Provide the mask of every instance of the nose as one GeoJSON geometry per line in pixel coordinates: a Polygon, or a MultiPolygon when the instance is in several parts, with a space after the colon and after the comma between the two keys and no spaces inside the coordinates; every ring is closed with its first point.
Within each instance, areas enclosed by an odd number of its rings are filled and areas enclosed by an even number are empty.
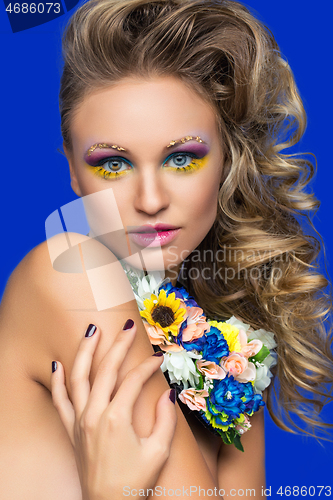
{"type": "Polygon", "coordinates": [[[137,211],[146,214],[150,216],[154,216],[167,209],[170,203],[170,198],[168,190],[163,181],[163,174],[159,171],[152,171],[152,169],[148,169],[138,174],[136,186],[136,190],[134,202],[134,206],[137,211]]]}

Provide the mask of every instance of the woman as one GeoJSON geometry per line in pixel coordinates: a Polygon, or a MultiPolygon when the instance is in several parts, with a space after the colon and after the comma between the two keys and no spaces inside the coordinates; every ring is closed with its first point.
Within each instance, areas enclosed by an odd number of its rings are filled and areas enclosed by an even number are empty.
{"type": "MultiPolygon", "coordinates": [[[[78,164],[74,162],[78,160],[75,160],[75,153],[72,159],[69,151],[67,148],[68,154],[68,156],[70,160],[72,172],[72,180],[74,189],[79,193],[77,194],[84,195],[89,194],[88,187],[89,187],[84,177],[78,178],[78,173],[80,173],[80,171],[83,176],[83,172],[78,170],[78,164]],[[82,191],[83,187],[85,190],[82,191]]],[[[76,126],[80,127],[76,130],[76,136],[79,143],[82,138],[82,137],[84,130],[80,129],[81,125],[84,126],[90,119],[92,115],[92,109],[91,109],[87,107],[86,108],[86,112],[88,112],[88,108],[89,109],[89,113],[87,114],[85,118],[81,116],[81,124],[76,126]],[[89,120],[86,120],[88,116],[89,120]]],[[[157,86],[159,91],[156,95],[157,95],[159,102],[160,100],[162,95],[163,95],[172,88],[170,81],[167,82],[168,84],[164,86],[159,86],[162,85],[162,81],[158,82],[160,83],[155,82],[154,88],[157,93],[157,86]],[[160,92],[161,88],[163,91],[163,93],[160,92]]],[[[174,96],[169,95],[171,96],[169,97],[176,97],[176,95],[181,95],[183,99],[179,102],[176,103],[180,105],[185,101],[186,94],[187,95],[192,95],[189,90],[189,94],[185,93],[184,92],[184,88],[182,87],[177,86],[177,91],[174,96]]],[[[211,132],[207,134],[214,137],[211,140],[214,146],[219,142],[215,139],[214,134],[209,127],[209,123],[202,122],[205,124],[206,131],[211,132]]],[[[143,212],[148,213],[147,210],[156,210],[156,207],[152,209],[151,208],[147,209],[147,207],[143,208],[143,207],[139,202],[137,199],[136,202],[140,204],[136,206],[136,210],[141,213],[143,212]]],[[[142,99],[147,93],[150,97],[155,93],[151,91],[151,87],[146,85],[144,89],[145,93],[141,95],[142,99]]],[[[216,163],[215,165],[221,164],[221,162],[216,159],[218,154],[219,154],[219,151],[217,147],[215,147],[215,151],[213,147],[213,155],[215,159],[216,163]]],[[[162,203],[162,209],[160,206],[160,210],[166,210],[168,207],[168,201],[169,200],[165,199],[163,201],[159,200],[159,203],[162,203]]],[[[127,84],[127,88],[126,101],[128,100],[129,96],[128,92],[132,84],[132,92],[134,89],[133,85],[133,81],[130,86],[128,81],[127,84]]],[[[94,110],[95,109],[96,105],[101,113],[103,109],[103,107],[98,107],[98,101],[95,100],[93,106],[94,110]]],[[[125,89],[118,85],[117,87],[120,93],[120,89],[125,92],[125,89]]],[[[137,92],[138,86],[138,82],[136,82],[135,91],[136,92],[137,92]]],[[[226,470],[227,466],[230,461],[225,464],[224,465],[224,470],[226,470]]],[[[199,106],[199,100],[195,100],[196,106],[199,106]]],[[[148,196],[147,198],[150,203],[152,202],[151,197],[148,196]]],[[[190,232],[190,234],[193,234],[193,228],[191,232],[191,226],[189,226],[190,232]]],[[[245,308],[243,308],[244,310],[243,314],[245,315],[244,317],[246,318],[246,315],[245,308]]],[[[119,98],[121,98],[121,95],[117,95],[117,103],[119,98]]],[[[235,309],[232,309],[232,305],[231,303],[230,308],[231,311],[235,311],[235,309]]],[[[151,129],[153,133],[155,129],[156,131],[156,126],[151,129]]],[[[93,124],[95,125],[94,129],[94,131],[97,125],[97,122],[93,124]]],[[[205,305],[209,310],[209,304],[205,304],[205,305]]],[[[186,132],[186,136],[189,133],[193,133],[190,131],[186,132]]],[[[196,245],[200,242],[194,242],[192,243],[196,245]]],[[[89,106],[88,101],[84,103],[88,106],[89,106]]],[[[226,165],[228,169],[228,162],[225,162],[225,164],[226,165]]],[[[166,147],[170,144],[165,143],[165,147],[166,147]]],[[[188,110],[190,105],[186,108],[186,112],[188,110]]],[[[172,80],[173,84],[175,84],[175,80],[172,80]]],[[[180,134],[179,138],[180,138],[184,135],[180,134]]],[[[209,142],[204,138],[203,140],[206,142],[209,142]]],[[[142,158],[144,153],[140,153],[142,158]]],[[[216,173],[217,169],[216,169],[212,171],[216,173]]],[[[207,198],[211,199],[212,198],[207,195],[207,198]]],[[[169,101],[174,103],[173,99],[169,101]]],[[[87,149],[93,144],[87,146],[87,149]]],[[[104,94],[104,98],[106,98],[106,94],[104,94]]],[[[114,101],[115,97],[113,94],[113,99],[114,101]]],[[[205,108],[207,112],[208,112],[208,108],[205,108]]],[[[155,150],[155,158],[157,154],[155,150]]],[[[216,186],[216,182],[212,184],[216,186]]],[[[172,136],[172,138],[176,139],[177,138],[172,136]]],[[[153,212],[149,215],[151,215],[156,212],[153,212]]],[[[260,321],[259,325],[263,324],[260,321]]],[[[252,429],[251,432],[254,432],[254,429],[252,429]]],[[[97,94],[96,93],[95,98],[97,98],[97,94]]],[[[201,123],[202,118],[201,116],[200,125],[201,123]]],[[[164,83],[167,83],[165,79],[164,83]]],[[[207,168],[211,166],[209,164],[207,168]]],[[[129,224],[131,224],[131,221],[129,221],[129,224]]],[[[105,101],[103,98],[103,102],[106,102],[105,101]]],[[[143,88],[141,84],[141,89],[143,88]]],[[[193,97],[194,100],[194,94],[192,97],[193,97]]],[[[209,227],[208,225],[208,229],[209,231],[209,227]]],[[[254,434],[251,435],[254,436],[254,434]]],[[[229,166],[230,168],[230,163],[229,166]]],[[[221,173],[223,172],[218,172],[221,173]]],[[[214,194],[213,192],[212,195],[214,194]]],[[[142,199],[141,202],[142,204],[142,199]]],[[[18,303],[17,306],[18,308],[18,303]]]]}

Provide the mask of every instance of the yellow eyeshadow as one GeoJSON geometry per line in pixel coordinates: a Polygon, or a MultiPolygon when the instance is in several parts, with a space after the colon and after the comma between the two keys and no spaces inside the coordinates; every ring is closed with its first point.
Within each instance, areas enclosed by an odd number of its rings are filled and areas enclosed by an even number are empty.
{"type": "Polygon", "coordinates": [[[196,171],[201,169],[207,166],[208,160],[208,155],[206,155],[206,156],[200,159],[194,158],[193,159],[189,165],[182,167],[173,167],[165,166],[164,169],[175,172],[179,173],[183,173],[196,171]]]}
{"type": "MultiPolygon", "coordinates": [[[[207,155],[200,159],[196,158],[192,159],[191,163],[183,167],[172,167],[163,165],[163,169],[169,171],[180,173],[188,173],[200,170],[207,166],[208,160],[208,155],[207,155]]],[[[93,174],[103,179],[111,179],[115,180],[127,174],[133,170],[133,168],[131,168],[117,172],[109,171],[103,168],[103,165],[93,166],[86,164],[86,165],[93,174]]]]}
{"type": "Polygon", "coordinates": [[[104,179],[116,179],[120,177],[128,174],[132,169],[128,169],[123,171],[118,172],[114,172],[108,171],[103,168],[103,166],[93,166],[87,165],[87,166],[92,173],[97,176],[104,179]]]}

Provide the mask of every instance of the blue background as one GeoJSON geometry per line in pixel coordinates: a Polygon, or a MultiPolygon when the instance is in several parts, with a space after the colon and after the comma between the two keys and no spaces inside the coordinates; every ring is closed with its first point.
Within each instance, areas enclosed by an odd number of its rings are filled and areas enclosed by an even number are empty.
{"type": "MultiPolygon", "coordinates": [[[[1,62],[1,100],[3,131],[1,158],[1,187],[0,208],[2,228],[0,290],[1,294],[11,272],[23,257],[35,246],[45,238],[44,221],[52,211],[75,198],[70,188],[66,160],[57,150],[61,146],[60,123],[58,109],[58,94],[61,65],[60,37],[67,15],[35,28],[13,34],[3,5],[0,9],[1,62]]],[[[331,20],[333,12],[332,3],[328,0],[316,3],[302,0],[282,0],[271,2],[264,0],[251,0],[246,3],[271,29],[293,70],[308,116],[308,128],[297,150],[315,152],[318,162],[318,172],[312,187],[322,203],[315,220],[316,229],[323,235],[329,262],[332,248],[331,224],[332,174],[331,150],[332,144],[332,98],[331,69],[332,61],[331,20]]],[[[266,424],[266,441],[267,485],[272,487],[272,498],[282,498],[275,494],[279,486],[332,485],[333,443],[327,443],[322,447],[316,441],[281,431],[271,421],[267,413],[266,424]]],[[[332,404],[324,412],[324,418],[332,423],[333,409],[332,404]]]]}

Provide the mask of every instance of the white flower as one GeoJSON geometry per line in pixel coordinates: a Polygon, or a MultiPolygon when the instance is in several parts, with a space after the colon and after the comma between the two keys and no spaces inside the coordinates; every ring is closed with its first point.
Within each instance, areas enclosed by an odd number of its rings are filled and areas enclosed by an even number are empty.
{"type": "Polygon", "coordinates": [[[276,357],[270,354],[264,359],[262,363],[256,363],[256,377],[254,383],[254,387],[255,393],[262,394],[262,391],[268,387],[271,381],[272,374],[270,368],[277,364],[276,357]]]}
{"type": "Polygon", "coordinates": [[[212,380],[206,378],[204,382],[204,390],[208,391],[212,388],[213,388],[214,385],[212,380]]]}
{"type": "Polygon", "coordinates": [[[274,349],[277,345],[274,339],[274,334],[273,332],[269,332],[263,329],[259,329],[254,331],[249,334],[248,339],[248,340],[257,339],[261,340],[264,345],[269,349],[274,349]]]}
{"type": "Polygon", "coordinates": [[[198,384],[200,379],[194,363],[192,359],[201,359],[202,356],[191,351],[182,350],[178,352],[166,352],[164,355],[164,360],[161,366],[162,372],[168,371],[170,383],[176,383],[178,384],[183,383],[185,389],[189,388],[188,382],[190,383],[190,387],[194,387],[198,384]]]}
{"type": "Polygon", "coordinates": [[[169,281],[163,279],[163,274],[158,271],[152,271],[148,275],[138,279],[137,286],[138,284],[137,290],[134,291],[135,298],[140,311],[145,309],[144,304],[144,300],[148,298],[150,299],[152,294],[158,296],[160,287],[165,281],[169,281]]]}

